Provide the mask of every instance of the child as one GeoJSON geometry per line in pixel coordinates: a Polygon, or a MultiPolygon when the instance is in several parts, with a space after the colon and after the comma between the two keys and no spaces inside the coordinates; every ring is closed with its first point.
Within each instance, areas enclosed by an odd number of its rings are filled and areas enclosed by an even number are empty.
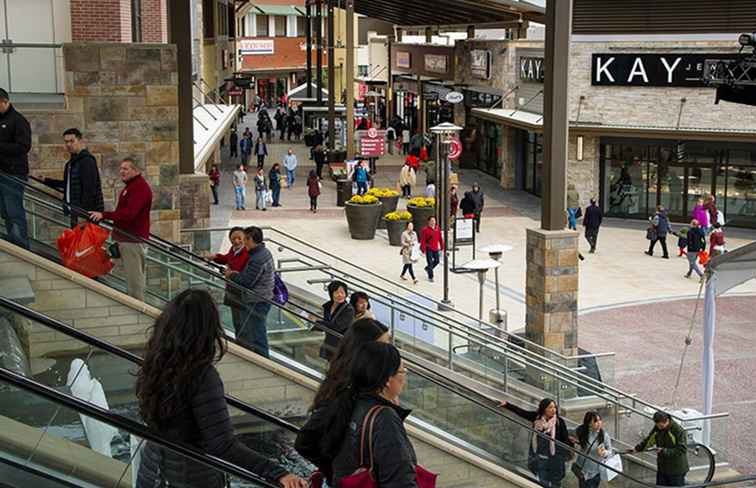
{"type": "Polygon", "coordinates": [[[433,180],[429,180],[426,187],[425,192],[425,197],[428,198],[434,198],[436,195],[436,189],[435,184],[433,180]]]}
{"type": "Polygon", "coordinates": [[[678,244],[679,252],[678,257],[687,256],[686,247],[687,249],[687,238],[688,228],[684,227],[677,232],[672,234],[678,237],[678,244]]]}
{"type": "MultiPolygon", "coordinates": [[[[231,247],[228,253],[224,254],[216,254],[213,259],[213,262],[224,265],[230,270],[238,272],[242,272],[246,266],[249,257],[248,252],[243,242],[244,238],[244,232],[242,227],[233,227],[229,233],[229,239],[231,243],[231,247]]],[[[227,285],[226,292],[224,296],[224,304],[230,307],[232,314],[232,319],[235,331],[238,333],[242,324],[241,315],[241,290],[235,287],[227,285]]]]}
{"type": "Polygon", "coordinates": [[[310,211],[317,214],[317,199],[320,194],[321,190],[321,184],[315,170],[311,170],[306,185],[308,189],[308,195],[310,198],[310,211]]]}

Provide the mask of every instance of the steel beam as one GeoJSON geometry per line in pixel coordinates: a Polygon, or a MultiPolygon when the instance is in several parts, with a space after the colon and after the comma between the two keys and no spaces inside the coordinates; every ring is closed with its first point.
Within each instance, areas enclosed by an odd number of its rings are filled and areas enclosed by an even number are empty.
{"type": "Polygon", "coordinates": [[[346,87],[346,117],[347,159],[351,161],[355,157],[354,137],[354,68],[355,54],[354,46],[355,42],[354,35],[354,0],[346,0],[346,87]]]}
{"type": "Polygon", "coordinates": [[[306,42],[306,94],[307,98],[312,98],[312,8],[310,2],[306,1],[306,24],[305,28],[306,42]]]}
{"type": "Polygon", "coordinates": [[[328,131],[329,148],[333,150],[336,146],[335,135],[335,121],[336,119],[335,108],[336,99],[335,86],[335,23],[334,14],[335,10],[334,6],[335,0],[327,0],[327,16],[328,26],[327,31],[328,43],[327,47],[328,59],[328,122],[329,122],[328,131]]]}
{"type": "Polygon", "coordinates": [[[323,65],[323,42],[322,27],[323,23],[322,12],[322,0],[316,0],[316,59],[316,86],[317,90],[316,97],[318,104],[322,104],[322,94],[323,82],[322,77],[323,65]]]}
{"type": "Polygon", "coordinates": [[[192,56],[191,9],[190,0],[170,0],[169,7],[169,28],[170,42],[176,45],[178,80],[178,136],[179,158],[178,165],[180,174],[193,174],[195,170],[194,165],[193,109],[192,68],[192,56]]]}

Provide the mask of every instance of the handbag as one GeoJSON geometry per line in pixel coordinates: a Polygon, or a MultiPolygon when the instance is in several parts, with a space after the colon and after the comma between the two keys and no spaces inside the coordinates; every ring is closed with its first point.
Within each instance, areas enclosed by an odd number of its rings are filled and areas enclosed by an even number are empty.
{"type": "MultiPolygon", "coordinates": [[[[585,480],[583,469],[586,461],[586,457],[582,457],[582,464],[578,465],[578,462],[574,462],[571,466],[571,470],[578,480],[583,481],[585,480]]],[[[598,438],[598,435],[589,445],[584,452],[585,456],[589,454],[594,444],[598,438]]]]}
{"type": "Polygon", "coordinates": [[[657,240],[658,235],[657,232],[656,228],[653,226],[649,226],[647,229],[646,239],[652,241],[657,240]]]}

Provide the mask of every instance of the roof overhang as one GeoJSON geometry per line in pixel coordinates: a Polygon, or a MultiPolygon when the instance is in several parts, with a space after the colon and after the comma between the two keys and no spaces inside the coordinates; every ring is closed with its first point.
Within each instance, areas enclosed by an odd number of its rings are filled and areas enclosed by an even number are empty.
{"type": "Polygon", "coordinates": [[[193,113],[194,151],[194,164],[195,172],[205,172],[204,164],[214,151],[217,145],[236,119],[241,108],[241,105],[220,105],[207,104],[194,106],[193,113]]]}

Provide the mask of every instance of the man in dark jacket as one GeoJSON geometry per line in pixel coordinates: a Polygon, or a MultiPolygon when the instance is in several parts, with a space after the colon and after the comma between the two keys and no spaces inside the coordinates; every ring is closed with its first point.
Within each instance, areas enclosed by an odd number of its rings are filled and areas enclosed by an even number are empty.
{"type": "Polygon", "coordinates": [[[603,218],[603,214],[600,208],[599,208],[595,199],[590,199],[590,205],[586,208],[583,220],[583,224],[585,228],[585,237],[590,246],[590,253],[595,253],[597,242],[597,238],[600,226],[603,218]]]}
{"type": "Polygon", "coordinates": [[[663,254],[662,258],[669,259],[669,257],[666,242],[666,235],[671,232],[671,226],[665,210],[663,206],[659,205],[655,215],[652,219],[652,226],[654,227],[656,234],[656,239],[651,240],[648,251],[646,251],[646,255],[653,256],[654,248],[657,242],[660,242],[662,248],[663,254]]]}
{"type": "Polygon", "coordinates": [[[238,147],[239,143],[238,136],[236,129],[232,128],[229,138],[230,156],[232,158],[238,157],[238,147]]]}
{"type": "Polygon", "coordinates": [[[691,227],[688,231],[687,236],[687,256],[689,263],[689,270],[684,276],[689,279],[693,271],[701,278],[703,278],[703,273],[699,268],[697,264],[698,256],[700,252],[706,250],[706,244],[705,233],[697,219],[693,219],[691,222],[691,227]]]}
{"type": "Polygon", "coordinates": [[[686,484],[685,477],[689,469],[687,454],[687,437],[683,428],[678,424],[665,412],[657,411],[653,417],[655,426],[644,440],[634,447],[634,452],[641,452],[655,446],[657,455],[657,469],[656,486],[682,486],[686,484]]]}
{"type": "MultiPolygon", "coordinates": [[[[43,178],[45,184],[62,192],[64,196],[64,202],[71,206],[87,211],[104,212],[104,206],[100,175],[95,158],[84,146],[81,132],[76,128],[70,128],[63,133],[65,146],[70,155],[70,159],[64,166],[63,179],[43,178]]],[[[64,212],[71,215],[71,228],[77,224],[78,216],[66,206],[64,212]]]]}
{"type": "MultiPolygon", "coordinates": [[[[21,180],[26,181],[29,173],[28,154],[31,148],[31,130],[30,125],[24,116],[15,110],[9,99],[7,91],[0,88],[0,172],[21,180]]],[[[29,250],[29,244],[26,217],[23,201],[24,191],[23,184],[6,177],[0,173],[0,216],[5,222],[7,236],[9,241],[24,248],[29,250]]]]}
{"type": "Polygon", "coordinates": [[[480,232],[481,215],[484,207],[484,194],[481,189],[479,184],[477,182],[473,184],[471,193],[469,192],[470,197],[475,205],[475,209],[474,213],[475,217],[476,232],[480,232]]]}
{"type": "Polygon", "coordinates": [[[249,346],[256,352],[265,357],[269,356],[266,320],[271,307],[273,296],[274,281],[273,259],[272,255],[263,242],[263,233],[260,228],[252,226],[245,229],[244,243],[248,251],[249,259],[243,271],[239,273],[231,270],[225,271],[225,278],[247,289],[243,296],[242,322],[235,335],[239,341],[249,346]]]}

